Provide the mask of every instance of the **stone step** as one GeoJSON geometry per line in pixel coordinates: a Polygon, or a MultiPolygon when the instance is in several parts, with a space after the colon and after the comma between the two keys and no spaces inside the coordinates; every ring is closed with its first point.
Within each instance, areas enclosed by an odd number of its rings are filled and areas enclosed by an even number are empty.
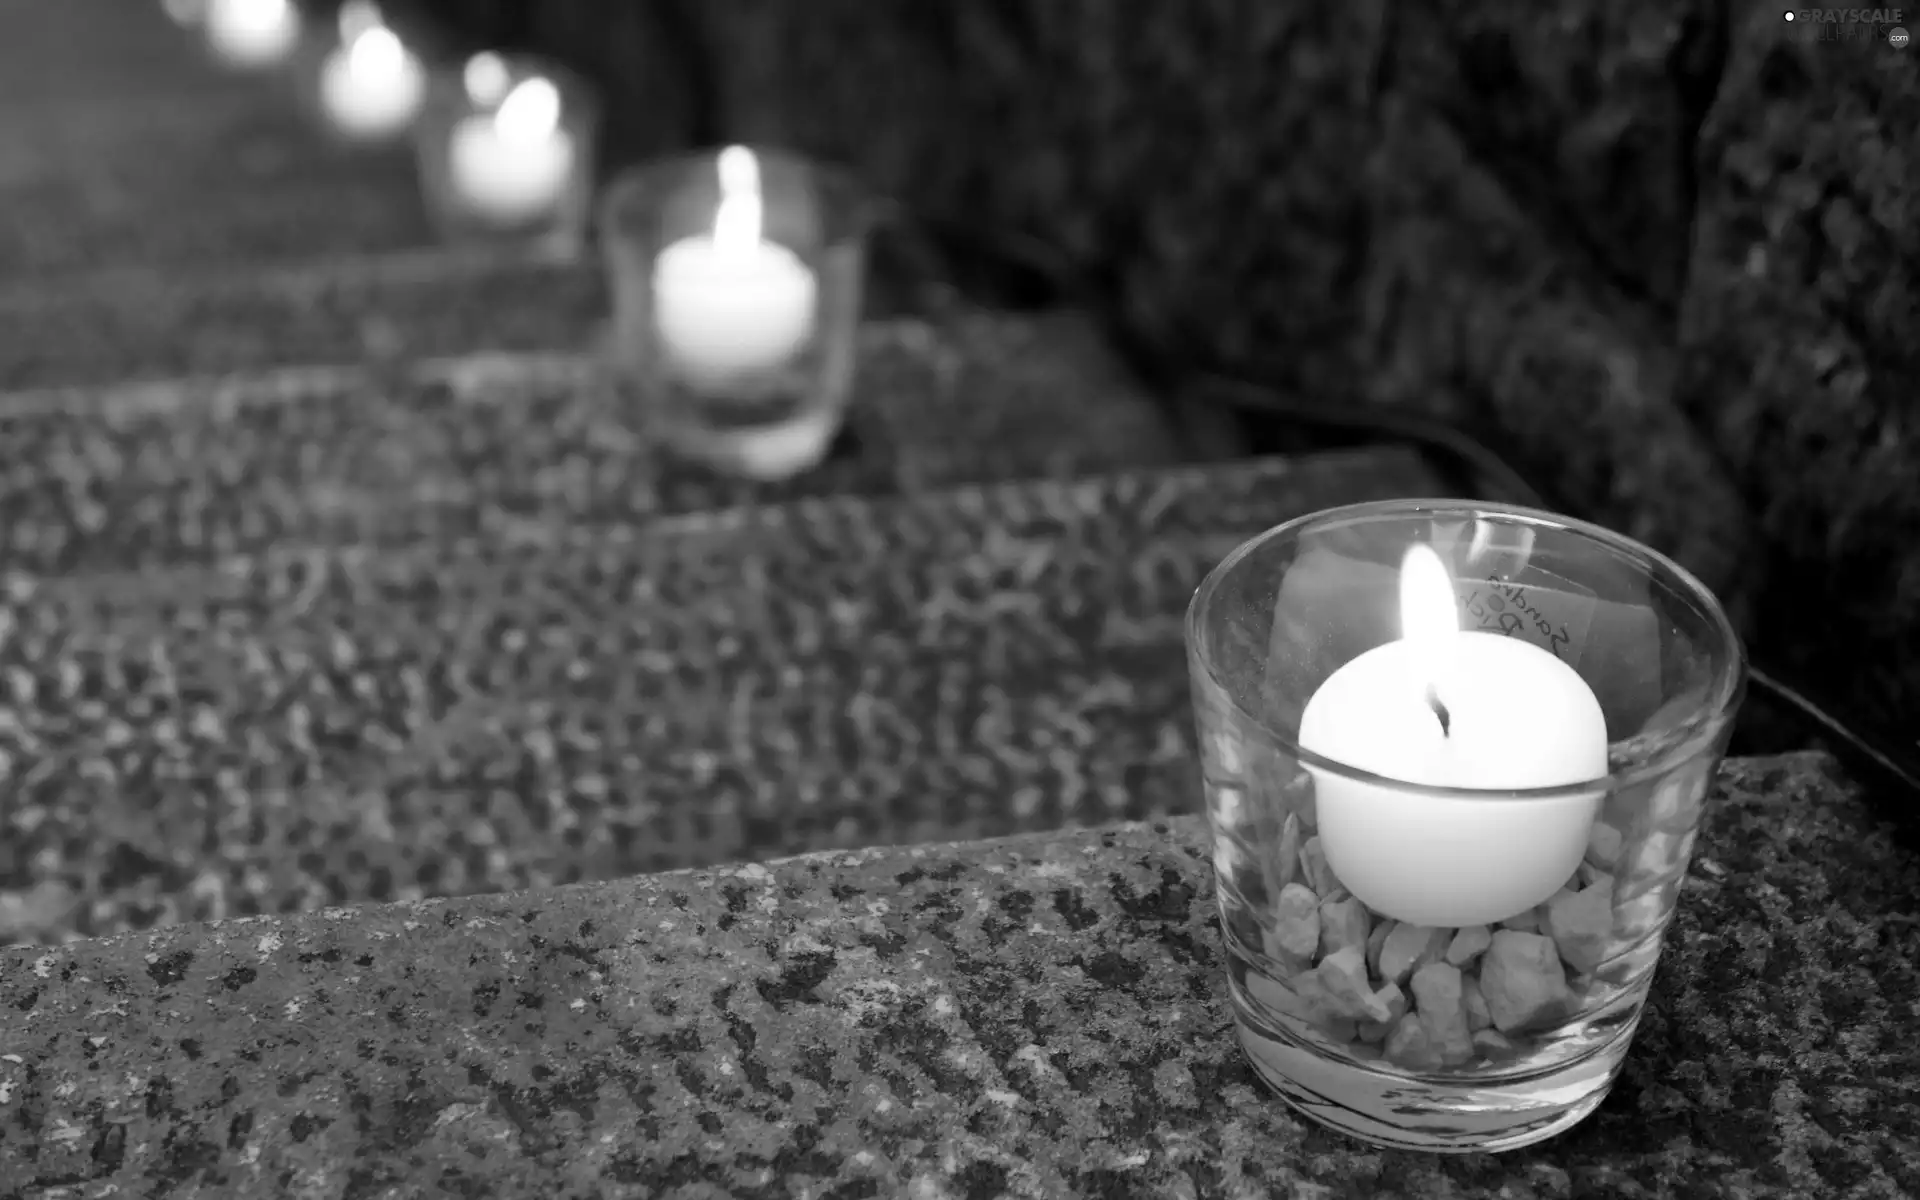
{"type": "Polygon", "coordinates": [[[0,949],[0,1094],[10,1101],[0,1155],[24,1195],[134,1193],[653,1196],[690,1183],[684,1194],[1165,1196],[1378,1195],[1495,1198],[1662,1193],[1768,1199],[1903,1195],[1913,1073],[1904,1014],[1920,989],[1920,926],[1913,921],[1913,867],[1828,758],[1730,760],[1722,769],[1648,1004],[1615,1094],[1575,1133],[1508,1156],[1387,1155],[1310,1128],[1255,1083],[1232,1037],[1204,829],[1197,818],[981,842],[853,851],[549,891],[195,926],[64,947],[0,949]]]}
{"type": "Polygon", "coordinates": [[[13,390],[61,388],[261,372],[290,365],[340,365],[490,352],[574,350],[585,346],[608,309],[599,263],[434,249],[281,264],[202,265],[187,269],[124,268],[98,271],[49,283],[38,279],[0,284],[0,327],[9,331],[0,351],[0,388],[13,390]]]}
{"type": "Polygon", "coordinates": [[[135,268],[197,271],[221,264],[239,265],[346,254],[369,254],[430,244],[432,238],[420,196],[412,151],[405,144],[372,148],[336,144],[298,103],[285,80],[257,82],[257,94],[196,101],[164,116],[77,109],[63,117],[58,108],[41,120],[11,117],[0,159],[0,199],[8,218],[0,227],[0,276],[44,282],[70,273],[135,268]]]}
{"type": "Polygon", "coordinates": [[[579,355],[489,355],[370,368],[318,368],[101,388],[46,389],[0,396],[0,560],[9,570],[39,573],[205,562],[282,545],[405,545],[468,536],[548,538],[583,527],[617,526],[669,514],[830,493],[888,494],[987,480],[1049,478],[1172,462],[1178,452],[1161,411],[1119,368],[1085,320],[1066,314],[1049,317],[960,316],[938,324],[907,320],[866,325],[847,434],[828,464],[786,484],[756,486],[665,458],[593,358],[579,355]]]}
{"type": "Polygon", "coordinates": [[[885,499],[830,497],[618,528],[551,529],[535,543],[482,540],[388,551],[279,554],[206,568],[15,580],[5,599],[0,676],[10,715],[0,733],[10,793],[0,853],[0,940],[49,939],[191,919],[434,894],[493,891],[841,846],[979,836],[1188,810],[1195,788],[1181,618],[1201,574],[1247,535],[1319,507],[1436,490],[1417,458],[1385,450],[957,489],[885,499]]]}

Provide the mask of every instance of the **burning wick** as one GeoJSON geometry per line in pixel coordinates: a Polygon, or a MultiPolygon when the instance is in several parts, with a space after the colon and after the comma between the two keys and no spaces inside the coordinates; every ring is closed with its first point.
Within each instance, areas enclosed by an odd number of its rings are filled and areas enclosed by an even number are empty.
{"type": "Polygon", "coordinates": [[[1426,701],[1438,719],[1444,737],[1450,736],[1451,717],[1448,708],[1441,699],[1434,685],[1429,684],[1425,697],[1426,701]]]}

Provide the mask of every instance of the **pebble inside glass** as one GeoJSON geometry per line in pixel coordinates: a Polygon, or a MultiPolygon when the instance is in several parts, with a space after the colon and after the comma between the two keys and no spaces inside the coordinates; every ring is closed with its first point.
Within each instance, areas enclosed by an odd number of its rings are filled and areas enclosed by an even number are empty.
{"type": "Polygon", "coordinates": [[[1403,501],[1328,511],[1276,529],[1234,551],[1199,588],[1188,616],[1189,656],[1238,1037],[1259,1075],[1288,1102],[1321,1122],[1377,1144],[1440,1151],[1501,1150],[1528,1144],[1572,1126],[1603,1100],[1629,1047],[1692,847],[1703,799],[1744,691],[1744,655],[1712,594],[1679,567],[1627,538],[1549,514],[1460,501],[1403,501]],[[1409,561],[1425,574],[1425,600],[1407,586],[1409,561]]]}

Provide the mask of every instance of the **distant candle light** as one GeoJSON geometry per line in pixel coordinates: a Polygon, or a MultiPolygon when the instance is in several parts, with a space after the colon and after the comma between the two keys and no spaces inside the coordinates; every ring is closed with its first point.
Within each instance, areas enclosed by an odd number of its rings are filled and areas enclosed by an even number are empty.
{"type": "Polygon", "coordinates": [[[422,66],[391,29],[377,23],[361,31],[329,57],[322,69],[321,98],[328,115],[341,131],[357,137],[383,137],[400,131],[419,112],[427,86],[422,66]]]}
{"type": "Polygon", "coordinates": [[[233,65],[248,68],[261,68],[277,64],[289,56],[297,44],[301,25],[299,12],[290,0],[208,0],[202,15],[210,44],[216,54],[233,65]]]}
{"type": "Polygon", "coordinates": [[[478,107],[489,108],[498,107],[507,96],[511,83],[511,77],[507,65],[500,55],[490,52],[474,54],[468,61],[463,72],[464,87],[472,103],[478,107]]]}
{"type": "Polygon", "coordinates": [[[351,44],[363,33],[385,25],[379,6],[369,0],[346,0],[339,9],[337,23],[342,44],[351,44]]]}

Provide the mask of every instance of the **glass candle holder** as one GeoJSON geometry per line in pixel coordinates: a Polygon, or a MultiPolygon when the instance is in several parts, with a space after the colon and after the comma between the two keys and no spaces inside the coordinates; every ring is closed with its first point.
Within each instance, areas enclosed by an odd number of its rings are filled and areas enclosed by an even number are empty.
{"type": "Polygon", "coordinates": [[[1199,586],[1187,617],[1189,660],[1237,1036],[1256,1073],[1289,1104],[1316,1121],[1376,1145],[1431,1151],[1504,1150],[1568,1129],[1599,1105],[1617,1076],[1637,1024],[1687,866],[1707,791],[1745,691],[1745,654],[1719,603],[1700,582],[1664,556],[1607,530],[1546,513],[1468,501],[1394,501],[1330,510],[1275,528],[1235,550],[1199,586]]]}
{"type": "Polygon", "coordinates": [[[470,58],[458,74],[436,81],[414,133],[419,172],[429,214],[443,240],[453,243],[489,242],[534,245],[566,257],[581,252],[591,218],[593,158],[600,111],[591,89],[579,76],[554,63],[534,57],[481,53],[470,58]]]}
{"type": "Polygon", "coordinates": [[[295,53],[294,76],[304,101],[334,137],[346,143],[389,143],[401,138],[421,115],[429,92],[429,72],[423,60],[385,20],[378,6],[367,0],[347,0],[336,13],[331,36],[307,38],[295,53]]]}
{"type": "Polygon", "coordinates": [[[739,476],[777,482],[821,462],[843,422],[853,377],[870,209],[867,197],[845,175],[787,153],[735,146],[639,168],[619,178],[603,201],[600,233],[614,304],[607,349],[616,373],[663,442],[686,456],[739,476]]]}

